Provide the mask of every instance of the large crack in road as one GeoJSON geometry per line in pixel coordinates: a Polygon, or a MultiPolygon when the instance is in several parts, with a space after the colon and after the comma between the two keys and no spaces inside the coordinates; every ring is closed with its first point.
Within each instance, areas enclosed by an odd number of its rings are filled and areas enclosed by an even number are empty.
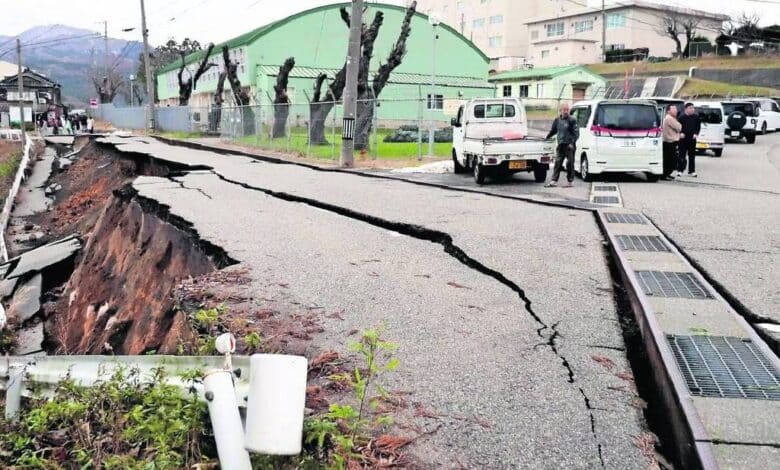
{"type": "MultiPolygon", "coordinates": [[[[223,181],[250,190],[260,192],[271,197],[289,202],[303,204],[403,235],[441,245],[446,253],[471,269],[495,280],[517,294],[526,312],[538,326],[536,333],[557,357],[567,374],[567,382],[573,386],[576,381],[575,373],[565,355],[558,348],[557,340],[560,336],[557,322],[550,325],[534,310],[532,302],[523,288],[500,272],[490,268],[466,253],[463,249],[455,244],[450,234],[418,225],[392,221],[317,200],[292,194],[254,186],[228,178],[212,169],[210,172],[223,181]]],[[[602,445],[596,431],[594,410],[587,395],[582,387],[576,387],[581,395],[591,423],[591,432],[596,443],[597,452],[601,466],[605,467],[602,445]]],[[[185,186],[183,182],[170,177],[184,189],[197,190],[185,186]]]]}

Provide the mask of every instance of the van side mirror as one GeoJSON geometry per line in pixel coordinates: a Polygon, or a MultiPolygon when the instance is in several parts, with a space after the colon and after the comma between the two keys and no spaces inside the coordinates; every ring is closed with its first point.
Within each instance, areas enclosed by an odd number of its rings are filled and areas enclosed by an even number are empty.
{"type": "Polygon", "coordinates": [[[451,126],[454,127],[460,127],[460,123],[458,122],[457,118],[451,118],[451,126]]]}

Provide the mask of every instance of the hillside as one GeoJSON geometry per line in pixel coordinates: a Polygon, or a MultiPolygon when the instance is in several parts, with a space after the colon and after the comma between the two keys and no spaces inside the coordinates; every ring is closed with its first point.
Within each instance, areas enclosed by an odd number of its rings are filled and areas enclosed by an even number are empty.
{"type": "MultiPolygon", "coordinates": [[[[89,75],[94,63],[100,71],[103,67],[105,46],[103,37],[97,32],[55,24],[35,27],[27,30],[20,35],[23,44],[30,44],[22,51],[23,61],[25,65],[52,78],[63,86],[63,99],[69,104],[81,106],[96,95],[89,75]]],[[[124,78],[135,72],[139,55],[142,49],[141,42],[109,38],[109,59],[111,63],[118,61],[117,70],[124,78]]],[[[7,61],[16,61],[14,37],[0,35],[0,58],[7,61]]]]}
{"type": "Polygon", "coordinates": [[[674,60],[655,63],[645,62],[602,63],[586,65],[588,69],[595,73],[607,76],[614,75],[621,75],[627,72],[639,75],[646,74],[683,72],[687,73],[690,67],[696,67],[700,69],[726,69],[730,70],[745,69],[780,68],[780,60],[775,56],[750,56],[729,57],[718,56],[720,57],[707,57],[692,59],[674,60]]]}

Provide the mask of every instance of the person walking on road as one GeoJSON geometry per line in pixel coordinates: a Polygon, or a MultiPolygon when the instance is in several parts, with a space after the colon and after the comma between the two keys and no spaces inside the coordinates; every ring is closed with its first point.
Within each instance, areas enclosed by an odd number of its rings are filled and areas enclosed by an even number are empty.
{"type": "Polygon", "coordinates": [[[688,176],[697,177],[695,164],[696,148],[696,141],[701,130],[701,123],[699,118],[692,103],[686,103],[684,114],[678,119],[682,127],[679,145],[678,171],[677,176],[682,176],[686,166],[686,154],[687,156],[688,176]]]}
{"type": "Polygon", "coordinates": [[[574,180],[574,154],[577,141],[579,137],[579,130],[577,122],[570,114],[570,109],[569,104],[565,103],[561,105],[560,114],[554,121],[551,129],[546,138],[548,140],[557,135],[557,140],[556,159],[553,174],[550,182],[545,185],[547,187],[556,187],[560,174],[565,159],[566,161],[567,183],[564,187],[571,187],[574,180]]]}
{"type": "Polygon", "coordinates": [[[663,121],[663,180],[674,180],[672,174],[678,166],[679,151],[678,148],[682,126],[677,119],[678,108],[673,103],[667,106],[667,113],[663,121]]]}

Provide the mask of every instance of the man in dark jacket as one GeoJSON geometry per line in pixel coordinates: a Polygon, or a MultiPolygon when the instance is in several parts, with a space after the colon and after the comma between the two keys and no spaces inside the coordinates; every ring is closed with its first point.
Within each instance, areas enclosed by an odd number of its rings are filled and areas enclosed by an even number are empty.
{"type": "Polygon", "coordinates": [[[546,187],[556,187],[564,161],[567,160],[567,183],[564,187],[571,187],[574,179],[574,154],[577,141],[579,137],[579,130],[577,122],[570,114],[570,106],[565,102],[561,107],[561,113],[554,121],[551,129],[546,138],[548,140],[557,135],[558,141],[556,159],[552,178],[546,187]]]}
{"type": "Polygon", "coordinates": [[[698,115],[695,111],[693,103],[686,103],[684,113],[678,120],[682,127],[680,136],[679,149],[679,156],[677,170],[678,170],[677,177],[682,176],[686,166],[686,154],[688,158],[688,176],[697,177],[695,166],[696,146],[696,141],[701,130],[701,123],[698,115]]]}

